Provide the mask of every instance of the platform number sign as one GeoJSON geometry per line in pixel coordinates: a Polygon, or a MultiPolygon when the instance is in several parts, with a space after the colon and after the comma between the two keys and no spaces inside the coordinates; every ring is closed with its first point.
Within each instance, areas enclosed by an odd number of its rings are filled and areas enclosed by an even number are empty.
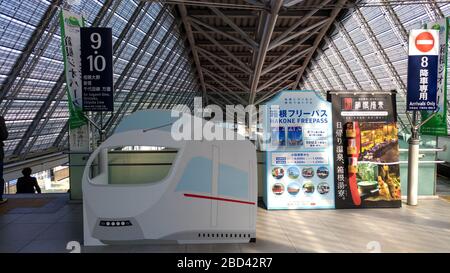
{"type": "Polygon", "coordinates": [[[422,110],[433,111],[437,109],[437,79],[438,67],[439,45],[439,32],[436,30],[429,30],[422,29],[418,30],[411,30],[409,37],[408,75],[407,96],[407,111],[422,110]]]}
{"type": "Polygon", "coordinates": [[[113,75],[112,52],[112,32],[111,28],[93,27],[80,29],[81,43],[81,55],[82,77],[82,91],[83,111],[92,111],[96,112],[105,111],[113,111],[113,75]]]}

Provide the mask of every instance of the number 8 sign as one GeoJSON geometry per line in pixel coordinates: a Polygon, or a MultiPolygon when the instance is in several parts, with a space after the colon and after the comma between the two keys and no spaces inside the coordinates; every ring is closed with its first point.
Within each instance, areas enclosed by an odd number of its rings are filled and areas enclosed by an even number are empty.
{"type": "Polygon", "coordinates": [[[413,111],[422,110],[429,111],[433,111],[437,109],[437,73],[439,49],[439,30],[434,30],[420,29],[418,30],[411,30],[409,38],[408,74],[407,95],[407,111],[413,111]]]}

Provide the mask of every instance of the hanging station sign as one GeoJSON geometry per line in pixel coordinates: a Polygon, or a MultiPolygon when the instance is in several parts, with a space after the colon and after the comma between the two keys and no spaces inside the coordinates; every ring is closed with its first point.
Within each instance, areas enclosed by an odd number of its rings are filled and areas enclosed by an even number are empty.
{"type": "Polygon", "coordinates": [[[439,45],[439,30],[429,30],[421,29],[419,30],[411,30],[409,37],[408,71],[407,92],[407,111],[413,111],[418,110],[435,111],[437,108],[437,83],[438,67],[439,45]]]}
{"type": "MultiPolygon", "coordinates": [[[[438,43],[439,51],[438,64],[437,87],[437,110],[435,115],[420,128],[420,132],[427,135],[444,136],[448,136],[447,119],[447,81],[448,73],[447,69],[448,55],[450,45],[448,41],[450,28],[450,18],[444,18],[436,22],[427,24],[428,29],[434,29],[439,31],[439,45],[438,43]]],[[[427,119],[433,112],[421,111],[422,120],[427,119]]]]}
{"type": "Polygon", "coordinates": [[[111,28],[95,27],[81,28],[80,36],[81,38],[81,54],[82,88],[82,99],[83,111],[113,111],[113,72],[112,49],[112,32],[111,28]]]}
{"type": "Polygon", "coordinates": [[[399,155],[396,104],[396,92],[379,92],[375,93],[365,92],[347,92],[329,91],[328,100],[332,102],[333,143],[334,147],[335,204],[336,208],[393,207],[401,207],[401,197],[399,155]]]}
{"type": "Polygon", "coordinates": [[[263,194],[265,203],[268,209],[319,209],[334,208],[334,172],[333,167],[334,163],[331,157],[332,151],[332,139],[331,104],[320,97],[313,91],[283,91],[266,104],[264,131],[269,134],[268,138],[263,147],[266,151],[266,177],[263,194]]]}

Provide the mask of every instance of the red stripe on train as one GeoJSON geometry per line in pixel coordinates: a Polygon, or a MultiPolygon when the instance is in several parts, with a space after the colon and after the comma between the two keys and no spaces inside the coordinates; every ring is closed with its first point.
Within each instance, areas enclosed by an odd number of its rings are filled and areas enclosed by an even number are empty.
{"type": "Polygon", "coordinates": [[[205,199],[216,200],[220,201],[238,203],[247,204],[251,205],[255,205],[255,202],[244,201],[240,200],[231,199],[223,198],[218,197],[201,195],[193,194],[189,194],[185,193],[184,196],[187,197],[205,199]]]}

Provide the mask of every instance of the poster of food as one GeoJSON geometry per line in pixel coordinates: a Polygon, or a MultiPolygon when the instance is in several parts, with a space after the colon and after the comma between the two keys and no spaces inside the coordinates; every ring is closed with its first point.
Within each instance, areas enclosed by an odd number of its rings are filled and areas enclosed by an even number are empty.
{"type": "Polygon", "coordinates": [[[328,91],[328,100],[332,102],[333,120],[334,163],[335,185],[335,202],[336,208],[397,207],[401,207],[401,197],[398,138],[396,104],[396,91],[380,92],[362,92],[328,91]]]}
{"type": "Polygon", "coordinates": [[[267,209],[321,209],[334,208],[334,173],[332,155],[332,133],[331,104],[319,96],[313,91],[284,91],[267,103],[264,126],[265,132],[270,132],[270,139],[266,140],[264,147],[266,151],[266,177],[264,193],[264,201],[267,209]]]}

